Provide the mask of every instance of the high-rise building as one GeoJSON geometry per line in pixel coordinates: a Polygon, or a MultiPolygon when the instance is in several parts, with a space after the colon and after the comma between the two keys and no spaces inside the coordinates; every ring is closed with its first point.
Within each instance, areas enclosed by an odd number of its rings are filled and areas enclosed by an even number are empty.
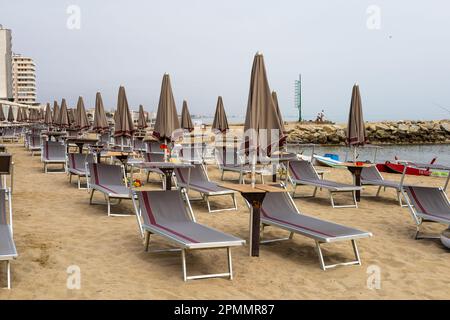
{"type": "Polygon", "coordinates": [[[32,58],[23,56],[22,55],[14,54],[13,57],[13,95],[15,103],[20,103],[30,105],[36,104],[36,86],[35,65],[32,58]]]}
{"type": "Polygon", "coordinates": [[[12,79],[12,41],[11,30],[4,28],[0,24],[0,99],[7,100],[13,100],[12,79]]]}

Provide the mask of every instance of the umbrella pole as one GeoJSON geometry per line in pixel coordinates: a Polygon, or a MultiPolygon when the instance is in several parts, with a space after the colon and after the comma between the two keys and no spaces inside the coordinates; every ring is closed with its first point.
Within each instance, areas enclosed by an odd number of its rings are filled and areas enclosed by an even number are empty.
{"type": "Polygon", "coordinates": [[[357,148],[356,146],[352,146],[353,150],[353,161],[356,162],[357,154],[357,148]]]}
{"type": "Polygon", "coordinates": [[[164,141],[165,148],[164,149],[164,161],[167,162],[168,162],[168,158],[167,147],[167,138],[165,138],[164,141]]]}

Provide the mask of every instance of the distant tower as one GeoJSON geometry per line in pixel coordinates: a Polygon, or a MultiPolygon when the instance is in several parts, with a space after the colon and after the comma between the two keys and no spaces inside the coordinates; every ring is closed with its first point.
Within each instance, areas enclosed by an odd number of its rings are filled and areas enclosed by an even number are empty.
{"type": "Polygon", "coordinates": [[[0,24],[0,99],[10,100],[11,101],[13,100],[12,83],[12,41],[11,30],[4,28],[0,24]]]}
{"type": "Polygon", "coordinates": [[[298,109],[298,113],[299,115],[298,120],[299,122],[302,121],[302,108],[301,110],[302,102],[302,98],[301,89],[302,85],[301,80],[301,74],[299,74],[299,79],[297,80],[295,80],[295,86],[294,91],[295,99],[294,103],[296,108],[298,109]]]}
{"type": "Polygon", "coordinates": [[[35,64],[32,59],[33,58],[23,56],[18,54],[13,54],[13,91],[14,101],[17,103],[32,105],[36,104],[36,85],[35,64]]]}

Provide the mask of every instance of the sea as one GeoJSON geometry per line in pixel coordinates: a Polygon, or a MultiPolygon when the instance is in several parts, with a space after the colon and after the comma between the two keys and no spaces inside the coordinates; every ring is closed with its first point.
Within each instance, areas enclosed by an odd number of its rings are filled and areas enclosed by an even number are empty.
{"type": "MultiPolygon", "coordinates": [[[[429,163],[432,159],[436,157],[436,163],[450,166],[450,144],[411,144],[407,145],[384,145],[373,147],[363,147],[357,148],[358,159],[362,161],[368,160],[377,163],[382,163],[388,160],[392,161],[397,157],[398,159],[418,162],[423,163],[429,163]]],[[[352,160],[353,155],[349,148],[345,146],[322,146],[318,145],[313,147],[311,146],[306,147],[299,145],[288,145],[288,151],[295,152],[303,152],[303,155],[310,156],[314,150],[314,153],[319,155],[334,154],[338,156],[340,161],[352,160]]]]}

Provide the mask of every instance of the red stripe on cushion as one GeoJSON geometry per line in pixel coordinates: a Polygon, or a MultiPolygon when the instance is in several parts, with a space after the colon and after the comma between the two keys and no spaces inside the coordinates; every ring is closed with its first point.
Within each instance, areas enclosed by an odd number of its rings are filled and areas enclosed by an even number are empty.
{"type": "Polygon", "coordinates": [[[151,224],[170,232],[178,236],[194,243],[199,243],[199,241],[197,241],[191,238],[173,230],[157,223],[150,206],[148,196],[146,192],[142,192],[143,199],[147,214],[150,220],[151,224]]]}

